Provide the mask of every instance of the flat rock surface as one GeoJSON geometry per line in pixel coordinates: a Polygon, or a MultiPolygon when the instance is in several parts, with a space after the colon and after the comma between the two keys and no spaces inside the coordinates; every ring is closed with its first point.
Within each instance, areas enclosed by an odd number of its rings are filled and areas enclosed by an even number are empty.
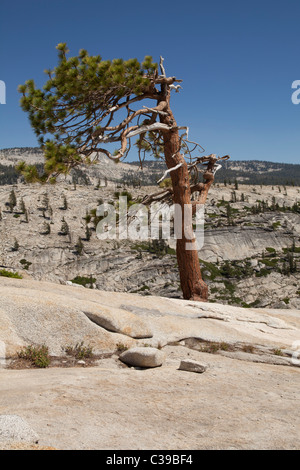
{"type": "Polygon", "coordinates": [[[248,309],[213,303],[205,303],[151,296],[94,290],[24,279],[20,280],[0,277],[1,298],[0,311],[0,341],[5,343],[7,355],[14,353],[24,344],[47,344],[51,354],[61,354],[63,348],[82,341],[93,346],[94,351],[114,351],[117,344],[123,343],[127,348],[146,343],[152,347],[163,346],[172,341],[179,341],[185,338],[194,337],[209,341],[224,341],[229,343],[242,342],[268,345],[277,348],[291,348],[294,343],[300,340],[300,310],[280,310],[248,309]],[[117,333],[105,328],[105,324],[123,324],[117,333]],[[101,326],[95,322],[102,311],[106,321],[101,326]],[[140,339],[131,337],[142,329],[147,337],[140,339]],[[128,321],[128,331],[125,327],[126,317],[128,321]]]}
{"type": "Polygon", "coordinates": [[[16,413],[24,418],[39,435],[39,445],[63,449],[167,449],[299,449],[300,427],[299,402],[300,368],[243,362],[222,356],[190,351],[181,346],[166,346],[168,359],[162,367],[142,370],[113,368],[109,362],[107,368],[104,361],[101,367],[68,369],[53,368],[46,370],[0,370],[0,413],[16,413]],[[207,372],[200,374],[178,370],[182,358],[189,358],[208,364],[207,372]]]}
{"type": "MultiPolygon", "coordinates": [[[[283,310],[245,309],[217,304],[194,302],[132,294],[112,293],[35,281],[0,278],[1,299],[0,314],[0,415],[16,415],[24,419],[39,438],[38,448],[73,449],[176,449],[298,449],[300,438],[300,414],[298,405],[300,396],[300,316],[297,310],[283,310]],[[157,347],[166,355],[161,367],[143,369],[128,367],[119,360],[117,353],[99,360],[94,367],[81,366],[15,370],[6,368],[6,360],[23,345],[47,343],[52,354],[57,354],[64,345],[82,341],[85,345],[92,344],[96,351],[116,351],[116,346],[121,343],[123,347],[157,347]],[[151,332],[152,338],[131,338],[132,331],[112,332],[90,320],[88,313],[105,310],[105,318],[116,325],[119,317],[130,316],[131,328],[142,325],[151,332]],[[183,360],[196,361],[207,366],[207,370],[200,374],[178,369],[183,360]],[[213,354],[199,349],[202,344],[208,348],[214,342],[219,342],[219,351],[213,354]]],[[[23,448],[24,444],[12,441],[11,448],[23,448]]]]}

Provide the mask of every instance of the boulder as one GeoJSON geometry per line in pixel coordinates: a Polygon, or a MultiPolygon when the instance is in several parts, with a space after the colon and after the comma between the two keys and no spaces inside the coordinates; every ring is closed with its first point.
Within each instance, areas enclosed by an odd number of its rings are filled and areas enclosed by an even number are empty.
{"type": "Polygon", "coordinates": [[[165,358],[165,354],[161,350],[151,347],[135,347],[130,349],[123,352],[119,357],[121,361],[130,366],[136,367],[149,368],[158,367],[162,365],[165,358]]]}
{"type": "Polygon", "coordinates": [[[24,442],[34,444],[38,443],[39,437],[35,432],[24,419],[19,416],[15,415],[0,415],[0,442],[24,442]]]}
{"type": "Polygon", "coordinates": [[[84,313],[86,314],[88,318],[98,325],[110,331],[126,335],[136,339],[147,338],[151,338],[153,335],[150,329],[145,321],[134,314],[123,309],[115,308],[106,308],[101,305],[101,308],[85,309],[84,313]]]}
{"type": "Polygon", "coordinates": [[[179,370],[181,370],[198,373],[202,373],[206,371],[207,370],[207,366],[197,361],[191,360],[181,360],[180,367],[179,365],[179,370]]]}

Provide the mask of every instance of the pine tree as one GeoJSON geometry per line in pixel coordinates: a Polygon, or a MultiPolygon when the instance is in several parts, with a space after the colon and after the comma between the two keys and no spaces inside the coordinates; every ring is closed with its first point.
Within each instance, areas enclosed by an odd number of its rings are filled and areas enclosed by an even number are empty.
{"type": "Polygon", "coordinates": [[[296,249],[295,238],[293,237],[292,245],[291,250],[292,253],[295,253],[296,249]]]}
{"type": "Polygon", "coordinates": [[[13,210],[17,203],[17,200],[14,190],[11,190],[9,197],[8,204],[10,208],[10,211],[13,212],[13,210]]]}
{"type": "Polygon", "coordinates": [[[24,222],[27,223],[29,222],[28,211],[26,208],[25,212],[24,216],[25,214],[24,222]]]}
{"type": "Polygon", "coordinates": [[[26,210],[26,208],[23,198],[21,198],[20,203],[20,210],[22,214],[25,214],[26,210]]]}
{"type": "Polygon", "coordinates": [[[86,223],[85,236],[86,240],[89,241],[91,237],[91,231],[87,224],[86,223]]]}
{"type": "Polygon", "coordinates": [[[59,234],[65,236],[69,234],[69,227],[67,223],[64,218],[63,216],[62,221],[62,223],[59,234]]]}
{"type": "Polygon", "coordinates": [[[52,206],[49,205],[48,212],[52,223],[53,211],[52,206]]]}
{"type": "Polygon", "coordinates": [[[19,244],[16,238],[15,239],[14,244],[12,250],[13,251],[18,251],[19,249],[19,244]]]}
{"type": "Polygon", "coordinates": [[[41,207],[43,211],[47,211],[49,206],[49,198],[48,193],[44,193],[46,194],[43,194],[41,202],[41,207]]]}
{"type": "Polygon", "coordinates": [[[50,224],[45,221],[44,220],[42,227],[40,234],[41,233],[43,235],[47,235],[51,233],[51,229],[50,224]]]}
{"type": "MultiPolygon", "coordinates": [[[[190,175],[193,169],[184,158],[202,146],[188,140],[187,127],[178,126],[171,108],[171,95],[173,91],[179,91],[181,81],[174,76],[167,77],[162,57],[159,65],[154,63],[151,56],[146,56],[141,64],[137,59],[125,59],[103,60],[100,55],[91,56],[83,48],[76,57],[69,57],[66,42],[57,45],[58,55],[58,66],[46,72],[48,79],[43,88],[38,90],[33,80],[27,80],[24,85],[19,85],[19,91],[22,95],[21,108],[28,113],[31,124],[38,138],[45,157],[43,172],[39,172],[37,168],[22,161],[17,168],[27,181],[43,181],[54,182],[59,175],[65,175],[83,165],[89,165],[96,162],[99,152],[103,153],[112,160],[117,162],[127,157],[133,141],[137,149],[141,164],[146,153],[163,158],[172,181],[172,187],[166,190],[166,198],[172,196],[174,203],[180,207],[183,214],[185,205],[191,205],[194,212],[206,202],[209,190],[214,181],[215,170],[219,160],[227,160],[230,156],[218,157],[213,154],[197,158],[196,165],[205,165],[205,172],[198,172],[203,181],[198,180],[191,185],[190,175]],[[120,143],[115,153],[111,153],[104,145],[120,143]],[[197,191],[198,197],[192,204],[191,195],[197,191]],[[137,103],[141,103],[140,109],[133,109],[137,103]]],[[[182,238],[177,239],[176,252],[182,292],[185,299],[207,300],[208,288],[202,278],[196,240],[192,234],[192,218],[187,221],[182,220],[182,238]],[[185,229],[186,225],[191,229],[187,237],[185,229]]]]}
{"type": "Polygon", "coordinates": [[[233,203],[237,202],[237,196],[235,191],[232,191],[231,196],[231,202],[233,202],[233,203]]]}
{"type": "Polygon", "coordinates": [[[288,252],[288,265],[289,271],[291,274],[296,272],[297,268],[295,259],[294,258],[293,252],[288,252]]]}
{"type": "Polygon", "coordinates": [[[80,237],[79,236],[77,242],[75,246],[76,252],[80,255],[82,254],[84,247],[84,246],[80,237]]]}
{"type": "Polygon", "coordinates": [[[61,210],[67,210],[68,208],[68,204],[66,196],[64,194],[63,199],[63,204],[61,208],[61,210]]]}

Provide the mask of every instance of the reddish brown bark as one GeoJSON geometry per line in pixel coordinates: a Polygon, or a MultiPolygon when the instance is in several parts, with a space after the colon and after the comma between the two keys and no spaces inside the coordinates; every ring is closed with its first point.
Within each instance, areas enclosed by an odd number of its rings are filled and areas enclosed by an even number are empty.
{"type": "MultiPolygon", "coordinates": [[[[184,205],[191,205],[191,194],[190,179],[187,164],[184,158],[180,153],[180,140],[178,131],[174,117],[168,103],[167,106],[168,116],[161,117],[161,122],[165,123],[174,128],[163,132],[165,161],[169,170],[180,163],[182,163],[181,167],[170,173],[173,190],[173,202],[181,207],[182,227],[182,238],[177,239],[177,243],[176,250],[181,287],[184,299],[207,301],[208,295],[208,288],[202,278],[196,240],[191,238],[187,238],[184,229],[184,205]],[[191,243],[195,245],[195,249],[187,249],[191,243]]],[[[192,234],[192,222],[190,219],[191,232],[192,234]]]]}

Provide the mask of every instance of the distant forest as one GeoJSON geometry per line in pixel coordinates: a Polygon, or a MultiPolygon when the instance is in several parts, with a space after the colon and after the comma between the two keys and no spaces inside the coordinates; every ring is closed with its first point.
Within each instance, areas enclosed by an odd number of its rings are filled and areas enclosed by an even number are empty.
{"type": "MultiPolygon", "coordinates": [[[[23,179],[23,178],[16,170],[14,165],[2,165],[0,162],[0,186],[7,185],[12,185],[17,183],[19,179],[23,179]]],[[[40,173],[42,173],[43,168],[43,164],[36,164],[37,168],[40,173]]]]}
{"type": "Polygon", "coordinates": [[[0,185],[11,185],[17,183],[19,176],[20,176],[16,171],[13,165],[8,166],[0,164],[0,185]]]}
{"type": "MultiPolygon", "coordinates": [[[[226,183],[231,184],[237,181],[239,184],[256,185],[275,185],[296,186],[300,186],[300,165],[296,164],[289,164],[250,160],[252,161],[230,161],[222,164],[222,168],[217,171],[215,177],[215,181],[218,183],[226,183]]],[[[151,172],[148,178],[152,181],[152,185],[157,179],[157,175],[162,175],[165,170],[165,166],[164,162],[158,161],[145,161],[143,164],[144,168],[151,172]]],[[[133,162],[130,164],[138,165],[138,162],[133,162]]]]}
{"type": "Polygon", "coordinates": [[[238,170],[229,168],[238,162],[229,162],[227,169],[223,166],[216,174],[215,179],[216,182],[234,182],[236,179],[240,184],[265,185],[277,185],[296,186],[300,186],[300,165],[294,164],[285,164],[269,162],[251,161],[239,162],[243,168],[238,170]],[[263,165],[263,169],[259,168],[263,165]]]}
{"type": "MultiPolygon", "coordinates": [[[[253,160],[247,161],[235,161],[231,160],[222,164],[222,168],[218,170],[215,176],[215,182],[232,184],[238,182],[238,184],[263,185],[269,185],[274,186],[279,185],[292,186],[300,186],[300,164],[275,163],[273,162],[253,160]]],[[[139,172],[138,176],[128,172],[128,177],[119,182],[134,186],[138,185],[155,185],[161,177],[166,169],[165,162],[157,160],[146,160],[143,164],[144,172],[139,172]]],[[[17,155],[23,155],[26,160],[26,153],[42,155],[40,148],[23,147],[25,148],[5,149],[0,149],[0,185],[9,185],[17,183],[19,176],[16,171],[13,164],[7,165],[1,164],[1,157],[6,160],[17,155]]],[[[72,176],[81,184],[89,184],[88,179],[81,168],[72,176]]],[[[139,166],[139,161],[127,162],[123,162],[132,165],[139,166]]],[[[42,164],[38,164],[39,171],[42,171],[42,164]]]]}

